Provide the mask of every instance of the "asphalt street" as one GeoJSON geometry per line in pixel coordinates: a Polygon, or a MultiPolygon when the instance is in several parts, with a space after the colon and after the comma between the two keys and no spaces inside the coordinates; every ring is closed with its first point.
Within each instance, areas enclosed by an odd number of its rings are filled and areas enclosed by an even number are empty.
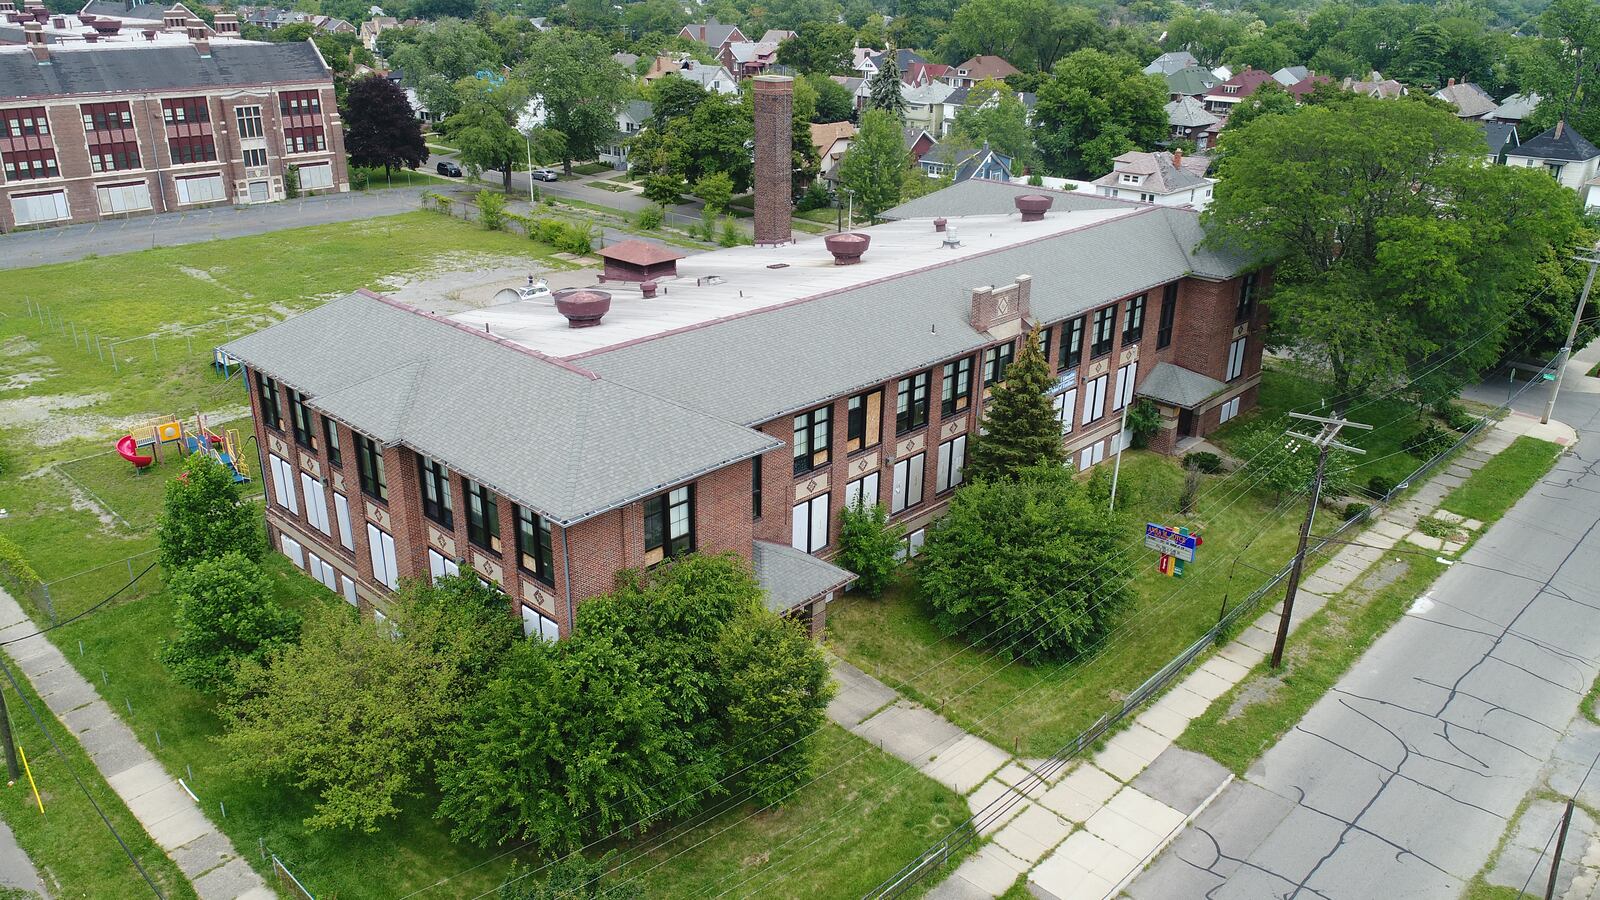
{"type": "MultiPolygon", "coordinates": [[[[1478,541],[1289,733],[1199,816],[1128,890],[1138,900],[1258,898],[1454,898],[1486,863],[1600,671],[1600,394],[1582,385],[1562,394],[1556,417],[1577,429],[1579,442],[1550,473],[1478,541]]],[[[1518,410],[1538,415],[1550,387],[1533,388],[1518,401],[1518,410]]],[[[1584,378],[1576,363],[1567,383],[1584,378]]]]}

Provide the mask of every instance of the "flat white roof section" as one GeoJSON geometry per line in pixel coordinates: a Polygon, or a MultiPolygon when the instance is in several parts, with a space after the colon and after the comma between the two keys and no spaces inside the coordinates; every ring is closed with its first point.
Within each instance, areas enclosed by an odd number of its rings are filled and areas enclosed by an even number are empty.
{"type": "Polygon", "coordinates": [[[611,294],[611,308],[597,327],[572,329],[550,300],[514,302],[462,312],[449,318],[553,357],[568,359],[882,280],[1135,214],[1141,208],[1131,207],[1050,212],[1039,222],[1022,222],[1017,214],[949,217],[949,232],[935,232],[931,218],[907,219],[856,230],[871,236],[871,244],[857,265],[837,266],[821,239],[774,247],[744,246],[691,255],[678,261],[676,278],[659,279],[657,296],[645,300],[637,283],[606,281],[594,287],[611,294]],[[955,248],[943,245],[952,230],[959,243],[955,248]]]}

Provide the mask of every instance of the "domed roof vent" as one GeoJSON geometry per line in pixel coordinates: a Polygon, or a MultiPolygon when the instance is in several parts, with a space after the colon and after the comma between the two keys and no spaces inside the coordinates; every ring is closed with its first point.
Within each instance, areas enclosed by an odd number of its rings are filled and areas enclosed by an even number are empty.
{"type": "Polygon", "coordinates": [[[1028,222],[1042,220],[1052,205],[1054,199],[1043,195],[1020,195],[1015,198],[1015,206],[1021,214],[1021,221],[1028,222]]]}
{"type": "Polygon", "coordinates": [[[870,236],[865,234],[850,232],[827,235],[824,244],[834,257],[835,265],[840,266],[858,264],[870,243],[870,236]]]}
{"type": "Polygon", "coordinates": [[[558,311],[569,320],[569,328],[581,328],[592,327],[600,324],[602,318],[609,310],[611,303],[611,296],[608,292],[589,289],[572,289],[556,293],[554,302],[558,311]]]}

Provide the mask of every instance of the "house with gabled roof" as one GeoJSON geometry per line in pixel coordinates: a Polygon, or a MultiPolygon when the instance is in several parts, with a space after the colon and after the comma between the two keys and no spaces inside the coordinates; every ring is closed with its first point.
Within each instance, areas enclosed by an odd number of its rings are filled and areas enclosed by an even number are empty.
{"type": "Polygon", "coordinates": [[[1214,145],[1216,137],[1223,125],[1224,119],[1206,109],[1204,104],[1194,97],[1184,96],[1169,102],[1165,107],[1169,125],[1169,136],[1172,141],[1193,141],[1197,150],[1205,150],[1214,145]]]}
{"type": "Polygon", "coordinates": [[[725,24],[718,21],[715,16],[711,16],[704,22],[684,25],[678,33],[680,37],[703,44],[716,55],[720,56],[730,42],[744,42],[749,40],[736,25],[725,24]]]}
{"type": "Polygon", "coordinates": [[[1272,75],[1263,70],[1247,68],[1210,88],[1204,95],[1204,102],[1207,110],[1215,114],[1226,116],[1234,106],[1260,89],[1263,85],[1274,82],[1272,75]]]}
{"type": "Polygon", "coordinates": [[[1019,74],[1019,70],[1003,58],[995,55],[976,55],[953,67],[944,77],[956,87],[972,87],[985,80],[1002,80],[1013,75],[1019,74]]]}
{"type": "Polygon", "coordinates": [[[1209,158],[1184,154],[1180,151],[1164,152],[1149,152],[1131,151],[1115,158],[1112,171],[1093,182],[1097,194],[1107,197],[1168,206],[1187,206],[1201,211],[1209,204],[1216,181],[1206,175],[1210,162],[1209,158]]]}
{"type": "Polygon", "coordinates": [[[1494,112],[1498,106],[1490,95],[1477,84],[1470,82],[1459,82],[1454,78],[1449,78],[1445,87],[1435,92],[1432,96],[1449,103],[1455,107],[1459,118],[1481,118],[1494,112]]]}
{"type": "Polygon", "coordinates": [[[1187,67],[1200,66],[1199,62],[1189,51],[1174,51],[1161,54],[1141,71],[1145,74],[1167,75],[1187,67]]]}
{"type": "Polygon", "coordinates": [[[1221,81],[1209,70],[1199,66],[1187,66],[1164,75],[1168,90],[1169,99],[1177,99],[1181,97],[1198,97],[1204,95],[1221,81]]]}
{"type": "Polygon", "coordinates": [[[1545,169],[1563,185],[1575,191],[1587,209],[1600,209],[1600,148],[1563,120],[1544,132],[1523,142],[1519,146],[1505,150],[1505,165],[1545,169]]]}

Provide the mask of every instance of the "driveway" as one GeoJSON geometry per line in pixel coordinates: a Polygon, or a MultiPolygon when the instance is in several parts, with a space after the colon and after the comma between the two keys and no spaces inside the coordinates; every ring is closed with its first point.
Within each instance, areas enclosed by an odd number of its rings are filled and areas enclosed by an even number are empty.
{"type": "MultiPolygon", "coordinates": [[[[1562,394],[1556,417],[1577,429],[1578,445],[1470,549],[1286,736],[1214,802],[1128,890],[1137,900],[1259,898],[1456,898],[1490,857],[1542,773],[1573,735],[1578,705],[1600,671],[1600,395],[1586,385],[1562,394]]],[[[1539,415],[1550,389],[1541,385],[1519,398],[1518,412],[1539,415]]],[[[1584,377],[1575,362],[1567,386],[1584,377]]],[[[1504,400],[1503,385],[1484,394],[1504,400]]]]}
{"type": "Polygon", "coordinates": [[[225,206],[10,233],[0,235],[0,269],[21,268],[79,260],[90,255],[107,256],[153,248],[267,233],[286,228],[351,221],[408,212],[419,208],[420,187],[387,189],[314,196],[276,203],[237,207],[225,206]]]}

